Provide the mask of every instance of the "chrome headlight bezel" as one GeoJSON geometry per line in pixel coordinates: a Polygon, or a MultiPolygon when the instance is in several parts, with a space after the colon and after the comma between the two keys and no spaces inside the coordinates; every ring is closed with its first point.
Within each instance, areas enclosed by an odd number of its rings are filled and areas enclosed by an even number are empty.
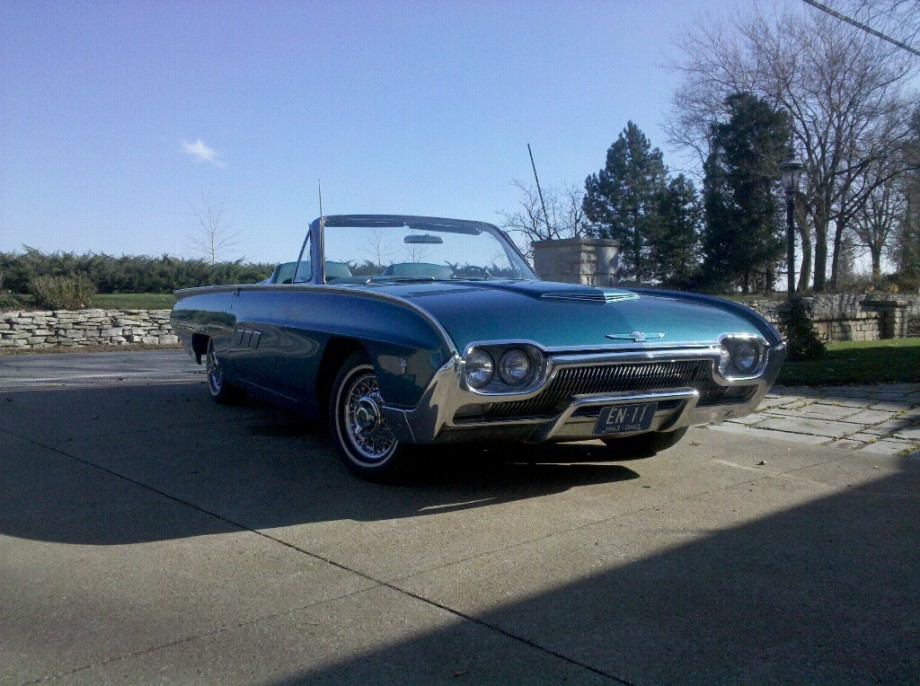
{"type": "Polygon", "coordinates": [[[475,389],[479,389],[489,384],[494,377],[495,365],[493,357],[485,349],[471,349],[464,359],[464,378],[469,387],[475,389]]]}
{"type": "Polygon", "coordinates": [[[766,344],[755,336],[745,335],[737,336],[724,336],[720,342],[720,356],[718,364],[718,372],[725,378],[748,378],[755,377],[762,372],[766,358],[766,344]]]}
{"type": "Polygon", "coordinates": [[[499,360],[498,367],[499,376],[503,382],[510,386],[515,387],[526,383],[531,376],[533,367],[531,357],[523,348],[514,347],[508,349],[503,352],[499,360]]]}
{"type": "Polygon", "coordinates": [[[530,393],[539,388],[546,379],[549,367],[549,360],[543,351],[534,343],[527,341],[500,341],[469,344],[461,358],[462,380],[467,389],[481,395],[520,395],[530,393]],[[492,361],[492,374],[488,381],[483,382],[483,377],[477,377],[473,374],[481,369],[486,356],[492,361]]]}

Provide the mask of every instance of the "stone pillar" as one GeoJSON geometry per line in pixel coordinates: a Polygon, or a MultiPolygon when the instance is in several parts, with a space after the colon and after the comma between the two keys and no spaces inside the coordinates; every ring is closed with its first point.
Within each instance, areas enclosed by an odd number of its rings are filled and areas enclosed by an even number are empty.
{"type": "Polygon", "coordinates": [[[533,244],[535,270],[543,280],[603,287],[615,285],[618,280],[618,263],[619,241],[610,239],[580,238],[537,241],[533,244]]]}
{"type": "Polygon", "coordinates": [[[864,308],[874,310],[878,313],[879,339],[887,339],[907,337],[907,312],[908,304],[895,297],[883,298],[868,298],[861,303],[864,308]]]}

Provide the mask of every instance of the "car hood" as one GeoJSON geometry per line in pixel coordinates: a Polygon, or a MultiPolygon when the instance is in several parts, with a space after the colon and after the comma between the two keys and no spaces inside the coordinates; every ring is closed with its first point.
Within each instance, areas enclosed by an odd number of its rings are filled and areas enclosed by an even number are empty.
{"type": "Polygon", "coordinates": [[[778,339],[774,329],[753,311],[734,303],[704,296],[662,291],[607,289],[540,281],[495,281],[418,283],[369,287],[406,299],[429,313],[440,322],[460,352],[470,343],[492,341],[532,341],[548,349],[560,351],[584,349],[620,349],[713,343],[726,333],[757,335],[774,344],[778,339]],[[647,342],[637,341],[634,332],[645,335],[647,342]]]}

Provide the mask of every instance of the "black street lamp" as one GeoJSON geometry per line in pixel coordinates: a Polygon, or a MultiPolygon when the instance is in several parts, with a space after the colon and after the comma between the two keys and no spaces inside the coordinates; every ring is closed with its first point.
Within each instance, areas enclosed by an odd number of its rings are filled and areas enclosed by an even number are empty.
{"type": "Polygon", "coordinates": [[[787,297],[791,299],[795,292],[795,232],[794,221],[795,197],[804,165],[795,152],[794,147],[790,145],[785,158],[778,164],[781,174],[782,182],[786,196],[787,261],[788,265],[787,297]]]}

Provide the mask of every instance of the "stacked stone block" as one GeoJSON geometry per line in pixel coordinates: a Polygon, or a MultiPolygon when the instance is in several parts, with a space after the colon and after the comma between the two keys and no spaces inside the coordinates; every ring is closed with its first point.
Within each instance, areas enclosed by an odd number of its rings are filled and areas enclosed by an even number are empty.
{"type": "MultiPolygon", "coordinates": [[[[819,294],[805,299],[809,303],[816,331],[826,341],[866,341],[905,337],[911,334],[911,321],[920,316],[920,295],[860,294],[819,294]]],[[[754,299],[744,302],[775,324],[780,302],[760,299],[754,299]]]]}
{"type": "Polygon", "coordinates": [[[178,337],[174,335],[169,322],[170,310],[113,310],[92,309],[76,311],[16,311],[0,313],[0,348],[39,349],[61,347],[115,346],[133,344],[162,345],[174,345],[178,343],[178,337]]]}

